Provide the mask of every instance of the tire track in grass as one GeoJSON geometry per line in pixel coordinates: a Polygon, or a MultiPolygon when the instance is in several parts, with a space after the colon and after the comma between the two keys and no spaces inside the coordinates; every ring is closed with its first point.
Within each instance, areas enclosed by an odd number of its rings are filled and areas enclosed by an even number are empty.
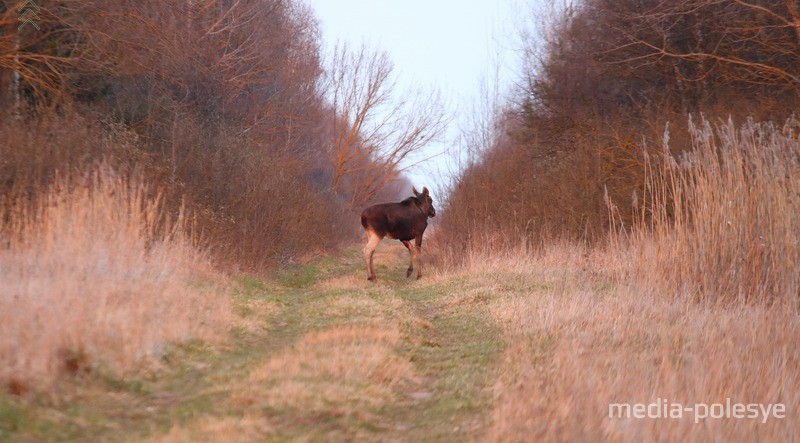
{"type": "Polygon", "coordinates": [[[491,320],[484,303],[477,302],[450,304],[451,297],[466,289],[453,278],[443,283],[417,286],[400,290],[401,296],[428,325],[412,332],[420,345],[411,350],[411,359],[417,369],[428,381],[426,390],[415,395],[419,400],[417,407],[410,409],[407,419],[409,424],[409,440],[458,441],[478,439],[487,431],[493,410],[491,389],[495,379],[495,365],[504,347],[500,330],[491,320]]]}
{"type": "Polygon", "coordinates": [[[177,346],[165,355],[161,367],[136,379],[109,380],[93,373],[64,387],[63,400],[16,399],[0,402],[2,417],[8,417],[11,441],[216,441],[312,440],[321,441],[451,441],[480,438],[490,423],[495,366],[503,347],[499,331],[481,301],[453,304],[452,297],[474,281],[429,275],[419,281],[405,278],[406,251],[400,245],[379,250],[379,284],[366,283],[358,249],[346,250],[339,259],[321,258],[306,266],[280,272],[266,278],[237,277],[233,301],[237,316],[230,338],[222,345],[199,342],[177,346]]]}
{"type": "Polygon", "coordinates": [[[487,430],[492,414],[492,387],[495,377],[495,365],[503,348],[500,329],[493,323],[482,300],[453,304],[451,299],[473,282],[468,279],[433,278],[414,281],[404,277],[405,249],[383,247],[379,264],[379,283],[375,285],[363,282],[360,258],[353,252],[339,263],[337,272],[328,272],[313,285],[314,295],[307,294],[302,308],[295,311],[307,317],[303,335],[283,352],[265,359],[252,379],[260,388],[247,387],[241,396],[253,402],[250,406],[271,417],[275,425],[273,437],[289,439],[427,441],[452,441],[478,438],[487,430]],[[366,366],[362,372],[348,368],[348,364],[366,366]],[[353,359],[342,364],[343,355],[354,352],[353,359]],[[316,345],[321,339],[329,349],[324,350],[316,345]],[[398,327],[400,337],[394,337],[390,331],[398,327]],[[308,394],[315,390],[324,401],[308,394]],[[384,332],[395,338],[385,341],[384,332]],[[329,338],[347,336],[351,339],[329,338]],[[358,352],[372,353],[359,356],[358,352]]]}

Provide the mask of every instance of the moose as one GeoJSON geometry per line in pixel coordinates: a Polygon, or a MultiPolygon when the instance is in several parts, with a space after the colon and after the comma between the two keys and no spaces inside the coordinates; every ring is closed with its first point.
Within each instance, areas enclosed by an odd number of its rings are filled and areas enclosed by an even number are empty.
{"type": "Polygon", "coordinates": [[[435,217],[436,213],[428,189],[424,186],[422,193],[418,192],[415,187],[412,187],[413,196],[398,203],[392,203],[376,204],[365,209],[361,215],[361,223],[366,233],[368,241],[364,249],[364,254],[368,275],[368,280],[373,282],[377,281],[373,266],[373,255],[378,244],[385,236],[394,239],[401,241],[408,250],[410,255],[409,266],[406,273],[407,278],[411,275],[414,269],[414,256],[416,252],[418,264],[417,279],[422,277],[422,240],[423,234],[428,224],[428,218],[435,217]],[[415,244],[410,244],[413,239],[415,244]]]}

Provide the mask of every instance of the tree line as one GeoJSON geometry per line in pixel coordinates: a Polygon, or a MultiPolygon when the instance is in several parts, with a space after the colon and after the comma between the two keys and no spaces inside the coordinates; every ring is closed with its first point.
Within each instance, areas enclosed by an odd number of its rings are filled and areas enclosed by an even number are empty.
{"type": "Polygon", "coordinates": [[[444,216],[442,233],[457,233],[449,241],[456,253],[493,235],[510,242],[533,241],[552,234],[575,239],[600,239],[613,223],[609,207],[619,208],[620,222],[629,225],[636,217],[647,216],[646,181],[647,165],[659,161],[665,136],[676,155],[692,145],[687,127],[690,117],[783,122],[797,109],[800,97],[800,11],[795,0],[622,0],[581,0],[551,3],[544,16],[531,13],[526,21],[531,29],[520,52],[525,63],[517,90],[497,114],[488,145],[455,184],[444,216]]]}
{"type": "Polygon", "coordinates": [[[0,128],[4,141],[0,147],[0,202],[8,206],[31,200],[61,171],[81,170],[98,161],[109,161],[123,173],[141,173],[165,195],[169,208],[189,207],[199,236],[221,258],[256,266],[290,259],[334,246],[357,232],[352,212],[373,201],[394,198],[403,182],[404,159],[442,132],[446,116],[440,100],[433,94],[412,103],[395,88],[393,67],[387,55],[374,48],[340,46],[332,57],[324,57],[317,20],[309,7],[295,0],[88,0],[52,0],[41,6],[39,28],[19,30],[17,5],[9,0],[0,5],[0,128]]]}

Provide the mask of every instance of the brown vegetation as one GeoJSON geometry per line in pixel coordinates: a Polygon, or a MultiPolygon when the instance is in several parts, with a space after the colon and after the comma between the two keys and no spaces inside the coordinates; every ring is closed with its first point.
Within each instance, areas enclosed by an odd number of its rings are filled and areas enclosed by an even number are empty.
{"type": "Polygon", "coordinates": [[[713,302],[748,304],[764,302],[792,312],[799,308],[800,280],[797,270],[800,263],[800,187],[796,179],[800,174],[800,146],[798,121],[793,118],[781,127],[772,124],[748,122],[739,129],[730,121],[713,126],[705,120],[692,127],[692,149],[678,160],[672,156],[667,145],[663,163],[652,170],[643,197],[648,204],[643,207],[633,235],[634,244],[643,245],[641,266],[654,284],[656,275],[675,293],[713,302]],[[656,251],[647,251],[650,243],[655,245],[656,251]]]}
{"type": "Polygon", "coordinates": [[[800,326],[796,312],[763,306],[732,306],[711,310],[687,297],[675,297],[670,288],[659,285],[659,274],[642,274],[631,280],[641,259],[669,259],[667,249],[644,257],[614,248],[589,248],[566,243],[552,243],[535,256],[508,249],[507,257],[474,255],[467,275],[479,275],[490,296],[488,306],[494,319],[501,325],[507,346],[498,364],[490,439],[496,441],[710,441],[790,441],[800,430],[795,412],[800,406],[796,394],[800,381],[795,365],[800,357],[794,345],[800,326]],[[609,418],[609,403],[652,403],[663,399],[691,407],[698,403],[725,403],[728,397],[732,403],[784,403],[787,413],[783,419],[703,419],[698,422],[688,413],[681,418],[609,418]]]}
{"type": "Polygon", "coordinates": [[[392,64],[387,54],[371,50],[363,45],[355,51],[345,44],[335,49],[329,70],[333,117],[333,129],[334,137],[330,159],[332,170],[331,187],[334,192],[349,188],[352,195],[350,202],[351,207],[362,207],[374,198],[378,192],[397,179],[403,171],[410,167],[411,156],[443,133],[447,122],[441,98],[435,93],[419,91],[414,95],[406,91],[397,91],[392,64]]]}
{"type": "Polygon", "coordinates": [[[224,331],[230,318],[229,299],[222,280],[213,272],[208,259],[198,252],[186,236],[188,222],[181,212],[177,220],[169,220],[159,197],[152,199],[140,179],[128,179],[104,164],[86,176],[60,178],[33,204],[21,205],[0,214],[9,221],[0,232],[4,242],[0,255],[0,382],[18,393],[28,389],[44,389],[61,376],[97,371],[118,376],[150,364],[167,350],[169,343],[194,338],[211,338],[224,331]]]}
{"type": "Polygon", "coordinates": [[[663,155],[657,147],[668,124],[671,136],[670,145],[676,156],[692,147],[688,123],[690,115],[718,116],[740,122],[751,116],[758,121],[784,122],[800,101],[797,66],[800,49],[793,1],[722,2],[701,0],[675,2],[583,0],[548,17],[549,26],[527,44],[523,86],[500,114],[485,152],[458,180],[443,214],[442,232],[455,255],[474,239],[478,245],[489,232],[497,241],[515,243],[522,237],[533,243],[552,234],[575,239],[597,240],[612,226],[605,207],[607,197],[619,208],[617,216],[629,227],[645,203],[642,199],[647,159],[663,155]]]}
{"type": "Polygon", "coordinates": [[[797,122],[791,119],[783,128],[751,122],[738,128],[730,121],[713,126],[703,120],[692,132],[693,148],[678,162],[665,146],[665,163],[650,164],[646,200],[632,231],[619,230],[606,242],[592,246],[550,241],[535,253],[522,246],[504,249],[472,248],[462,263],[464,274],[486,276],[481,282],[491,289],[490,312],[503,328],[508,345],[498,371],[492,438],[498,441],[609,439],[623,441],[789,440],[799,432],[796,416],[788,412],[799,408],[797,397],[790,394],[800,389],[795,342],[800,326],[797,314],[800,258],[798,251],[798,153],[797,122]],[[785,418],[751,419],[696,419],[692,417],[645,419],[609,417],[610,403],[652,403],[665,400],[688,406],[724,402],[784,404],[785,418]],[[641,216],[652,210],[651,220],[641,216]]]}
{"type": "Polygon", "coordinates": [[[11,391],[24,391],[30,384],[45,389],[64,372],[105,371],[118,376],[161,354],[170,343],[226,330],[229,311],[224,288],[202,289],[213,276],[208,260],[227,269],[263,270],[272,265],[302,261],[353,239],[358,233],[357,210],[376,199],[395,199],[406,159],[442,131],[444,119],[438,99],[431,100],[428,114],[415,112],[410,101],[394,93],[389,58],[377,55],[370,70],[345,52],[325,78],[316,20],[307,5],[295,0],[107,1],[53,0],[42,6],[36,28],[18,30],[16,6],[4,1],[0,6],[0,163],[0,383],[11,383],[11,391]],[[391,120],[373,124],[380,106],[394,109],[391,120]]]}
{"type": "MultiPolygon", "coordinates": [[[[2,436],[63,438],[58,425],[74,425],[75,440],[100,429],[100,438],[135,429],[127,438],[256,440],[260,438],[399,439],[486,437],[501,441],[621,440],[626,441],[790,440],[798,436],[800,243],[800,123],[786,116],[798,103],[798,12],[793,1],[637,1],[585,0],[554,19],[553,34],[532,64],[518,101],[490,118],[474,140],[489,145],[454,184],[435,238],[441,265],[420,283],[387,272],[388,284],[364,285],[357,253],[324,260],[263,280],[244,277],[232,298],[209,260],[250,268],[305,257],[345,239],[357,228],[350,210],[390,191],[404,158],[438,133],[444,120],[435,100],[413,117],[401,99],[387,127],[369,123],[377,106],[385,104],[390,67],[382,55],[342,50],[335,59],[331,103],[319,87],[322,74],[314,19],[303,5],[290,0],[104,1],[52,0],[43,14],[42,33],[9,34],[15,11],[0,8],[0,102],[11,106],[0,118],[0,366],[0,387],[16,395],[2,397],[2,436]],[[123,375],[154,364],[174,342],[215,336],[232,328],[234,346],[184,352],[162,373],[125,392],[90,386],[63,403],[45,404],[25,391],[54,386],[60,376],[123,375]],[[787,419],[758,420],[626,419],[609,417],[609,403],[650,403],[659,398],[688,405],[704,402],[784,403],[787,419]],[[703,111],[726,119],[689,118],[703,111]]],[[[378,250],[385,262],[405,260],[404,250],[378,250]]]]}
{"type": "Polygon", "coordinates": [[[789,412],[800,407],[793,393],[800,387],[793,343],[798,332],[799,208],[797,119],[790,116],[798,102],[797,66],[798,38],[796,2],[742,1],[621,2],[584,0],[553,19],[549,40],[541,53],[531,49],[526,87],[498,118],[487,148],[455,183],[435,239],[441,251],[440,262],[466,274],[485,276],[491,313],[503,328],[507,346],[494,390],[496,398],[491,437],[498,441],[614,440],[629,441],[788,440],[799,434],[797,418],[758,420],[629,419],[609,417],[609,403],[653,403],[659,398],[682,404],[738,402],[783,403],[789,412]]]}
{"type": "MultiPolygon", "coordinates": [[[[2,116],[3,156],[14,161],[1,164],[0,191],[5,200],[15,200],[24,186],[24,198],[32,198],[52,180],[55,170],[79,169],[102,157],[123,169],[138,168],[164,192],[166,206],[174,212],[183,203],[195,214],[202,240],[221,262],[251,269],[328,250],[358,234],[354,210],[376,198],[392,198],[401,168],[398,162],[430,139],[442,127],[436,117],[423,130],[409,123],[410,133],[398,139],[403,147],[383,146],[398,134],[380,129],[383,139],[374,140],[345,106],[327,99],[316,22],[309,8],[295,1],[267,0],[182,2],[169,0],[136,2],[59,0],[48,3],[41,12],[40,31],[15,29],[17,10],[6,5],[0,11],[2,34],[0,41],[0,104],[10,111],[2,116]],[[330,159],[337,121],[354,127],[349,148],[358,162],[345,162],[344,172],[330,159]],[[349,186],[330,186],[342,175],[348,175],[349,186]]],[[[368,88],[367,79],[349,71],[330,88],[368,88]]],[[[380,105],[395,106],[388,96],[380,105]]],[[[390,91],[388,83],[380,85],[381,91],[390,91]]]]}

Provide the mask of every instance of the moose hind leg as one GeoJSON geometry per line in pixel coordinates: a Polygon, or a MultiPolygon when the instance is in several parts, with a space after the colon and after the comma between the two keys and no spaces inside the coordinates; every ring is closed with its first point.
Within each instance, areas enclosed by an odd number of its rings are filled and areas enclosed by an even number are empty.
{"type": "Polygon", "coordinates": [[[409,265],[407,269],[406,275],[407,279],[412,273],[414,269],[414,258],[415,250],[413,246],[410,241],[405,240],[401,241],[408,250],[410,255],[409,258],[409,265]]]}
{"type": "Polygon", "coordinates": [[[376,276],[374,272],[373,263],[373,255],[378,243],[381,241],[382,237],[376,233],[370,230],[367,230],[368,242],[364,249],[364,256],[367,269],[368,277],[367,279],[370,281],[376,281],[376,276]]]}
{"type": "Polygon", "coordinates": [[[422,270],[423,266],[422,261],[422,236],[416,238],[416,255],[418,267],[417,272],[417,279],[420,279],[422,276],[422,270]]]}

